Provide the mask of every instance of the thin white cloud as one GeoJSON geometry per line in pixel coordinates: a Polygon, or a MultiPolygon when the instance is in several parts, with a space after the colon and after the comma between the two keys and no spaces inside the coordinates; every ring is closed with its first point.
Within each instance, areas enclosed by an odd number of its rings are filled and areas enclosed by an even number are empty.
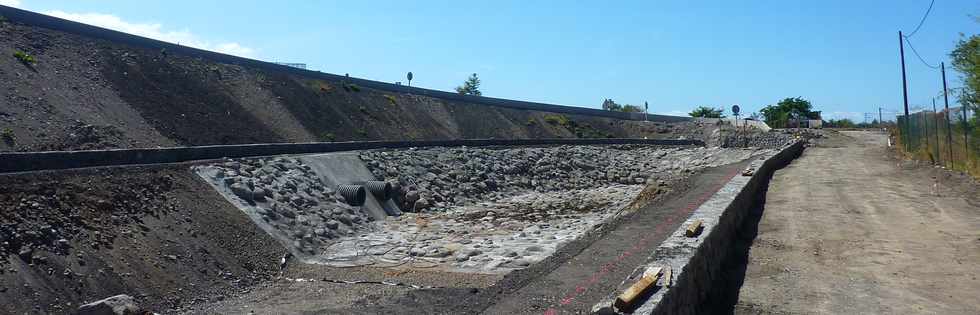
{"type": "MultiPolygon", "coordinates": [[[[145,37],[192,47],[245,57],[255,58],[256,54],[255,49],[247,47],[235,42],[224,42],[214,43],[200,38],[188,30],[166,30],[163,25],[158,23],[135,23],[126,21],[114,15],[98,13],[71,13],[57,10],[41,12],[44,14],[65,19],[145,37]]],[[[0,0],[17,2],[19,0],[0,0]]]]}
{"type": "Polygon", "coordinates": [[[672,116],[689,116],[689,111],[673,110],[669,110],[671,111],[652,112],[651,114],[665,115],[672,116]]]}
{"type": "Polygon", "coordinates": [[[0,0],[0,5],[2,5],[12,7],[19,7],[21,4],[20,0],[0,0]]]}

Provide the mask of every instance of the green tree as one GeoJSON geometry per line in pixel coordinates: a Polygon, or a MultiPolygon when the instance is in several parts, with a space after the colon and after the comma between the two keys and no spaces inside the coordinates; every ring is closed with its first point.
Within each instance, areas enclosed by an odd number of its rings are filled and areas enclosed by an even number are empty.
{"type": "Polygon", "coordinates": [[[715,108],[704,106],[700,106],[693,111],[688,114],[692,117],[709,118],[724,118],[725,116],[723,115],[724,109],[722,108],[715,108]]]}
{"type": "Polygon", "coordinates": [[[603,110],[614,111],[622,111],[623,107],[622,106],[611,99],[606,99],[603,101],[602,108],[603,110]]]}
{"type": "Polygon", "coordinates": [[[459,94],[466,94],[480,96],[483,94],[479,89],[481,82],[476,73],[473,73],[462,85],[455,88],[459,94]]]}
{"type": "Polygon", "coordinates": [[[621,111],[625,112],[640,113],[644,112],[644,110],[642,107],[634,105],[627,104],[623,106],[621,111]]]}
{"type": "Polygon", "coordinates": [[[831,128],[848,128],[861,127],[865,127],[855,123],[851,120],[846,118],[836,120],[830,119],[824,122],[824,127],[831,128]]]}
{"type": "Polygon", "coordinates": [[[602,110],[625,112],[631,112],[640,113],[645,112],[643,108],[639,106],[627,104],[623,105],[617,103],[611,99],[605,99],[602,104],[602,110]]]}
{"type": "Polygon", "coordinates": [[[775,105],[769,105],[761,109],[760,113],[768,125],[772,127],[785,127],[790,118],[811,119],[820,119],[821,115],[821,111],[813,111],[811,102],[800,97],[794,97],[790,98],[786,98],[780,101],[775,105]]]}
{"type": "MultiPolygon", "coordinates": [[[[968,37],[961,33],[961,37],[957,44],[955,49],[950,53],[953,68],[961,73],[963,81],[963,87],[958,90],[959,98],[961,104],[975,111],[980,105],[980,35],[975,34],[968,37]]],[[[978,22],[980,22],[980,18],[974,17],[978,22]]]]}

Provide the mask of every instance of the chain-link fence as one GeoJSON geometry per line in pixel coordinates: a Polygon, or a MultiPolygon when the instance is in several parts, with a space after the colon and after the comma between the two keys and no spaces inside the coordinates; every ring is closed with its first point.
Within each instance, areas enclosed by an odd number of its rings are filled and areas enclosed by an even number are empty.
{"type": "Polygon", "coordinates": [[[961,107],[939,112],[923,111],[905,116],[899,116],[897,121],[898,147],[904,151],[911,158],[930,161],[935,164],[946,166],[947,168],[969,172],[974,176],[980,178],[980,131],[977,114],[971,111],[965,112],[961,107]]]}

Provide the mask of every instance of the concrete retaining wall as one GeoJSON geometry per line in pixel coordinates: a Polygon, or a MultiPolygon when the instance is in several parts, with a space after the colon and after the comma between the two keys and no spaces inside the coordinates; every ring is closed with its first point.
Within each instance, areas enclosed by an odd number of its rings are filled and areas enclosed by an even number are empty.
{"type": "Polygon", "coordinates": [[[9,153],[0,153],[0,173],[118,165],[173,163],[201,160],[295,154],[321,153],[384,148],[398,148],[444,146],[511,146],[534,145],[592,145],[615,144],[678,145],[703,145],[702,141],[694,140],[617,139],[472,139],[468,140],[395,141],[331,142],[225,145],[186,147],[72,151],[9,153]]]}
{"type": "Polygon", "coordinates": [[[656,115],[646,115],[642,113],[630,113],[600,110],[591,108],[577,107],[468,95],[461,95],[457,93],[434,90],[350,77],[296,68],[288,66],[213,52],[142,37],[40,14],[0,5],[0,14],[11,21],[115,42],[128,45],[166,51],[183,55],[202,58],[222,63],[238,65],[286,73],[312,78],[339,81],[343,80],[361,86],[386,91],[422,95],[447,100],[502,107],[518,109],[570,114],[588,115],[628,120],[644,120],[666,122],[691,121],[691,117],[656,115]]]}
{"type": "Polygon", "coordinates": [[[735,126],[742,127],[746,126],[764,131],[770,131],[772,128],[763,121],[755,120],[740,119],[736,119],[732,117],[728,117],[726,118],[697,118],[697,120],[701,121],[707,124],[717,124],[722,121],[729,125],[735,126]]]}
{"type": "MultiPolygon", "coordinates": [[[[799,156],[803,149],[803,142],[795,142],[772,156],[754,161],[749,166],[753,171],[752,176],[737,175],[700,207],[672,234],[660,245],[650,257],[648,264],[637,270],[641,272],[650,266],[670,266],[673,271],[673,286],[663,287],[663,280],[657,290],[631,313],[638,314],[670,314],[677,315],[706,313],[706,301],[713,288],[713,284],[719,283],[722,278],[722,264],[734,249],[738,229],[749,212],[757,203],[774,171],[786,165],[799,156]],[[692,238],[684,236],[688,225],[699,219],[704,221],[704,230],[698,237],[692,238]]],[[[623,283],[614,294],[597,304],[595,310],[601,313],[612,313],[610,306],[618,294],[636,280],[623,283]]]]}
{"type": "Polygon", "coordinates": [[[737,231],[750,210],[756,203],[774,171],[786,165],[799,156],[803,149],[803,142],[796,142],[768,159],[754,161],[751,165],[755,172],[750,176],[737,175],[707,202],[697,209],[688,220],[657,249],[654,256],[659,258],[654,264],[669,264],[675,271],[675,286],[660,291],[636,312],[643,314],[701,314],[704,302],[712,289],[712,284],[719,282],[721,278],[722,262],[730,255],[737,237],[737,231]],[[684,235],[687,226],[696,219],[703,219],[705,226],[704,232],[697,238],[689,238],[684,235]]]}

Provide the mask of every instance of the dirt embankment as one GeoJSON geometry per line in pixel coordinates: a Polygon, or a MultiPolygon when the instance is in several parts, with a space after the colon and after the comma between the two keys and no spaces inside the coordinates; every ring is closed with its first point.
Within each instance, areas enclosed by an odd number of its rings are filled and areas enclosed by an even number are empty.
{"type": "Polygon", "coordinates": [[[693,138],[700,135],[694,123],[649,123],[585,116],[528,111],[449,101],[416,95],[379,91],[339,81],[322,80],[187,57],[162,50],[146,49],[7,21],[0,23],[0,129],[13,136],[0,143],[0,151],[27,151],[278,142],[405,139],[607,137],[693,138]],[[32,55],[37,62],[27,63],[13,56],[17,51],[32,55]]]}
{"type": "Polygon", "coordinates": [[[166,166],[95,169],[0,176],[0,261],[0,301],[18,301],[0,303],[0,314],[42,313],[63,313],[74,311],[80,304],[119,294],[129,294],[151,309],[166,310],[193,302],[209,301],[246,290],[253,285],[278,275],[280,258],[285,252],[281,246],[184,166],[166,166]]]}
{"type": "Polygon", "coordinates": [[[887,136],[877,131],[824,131],[824,137],[784,170],[775,171],[760,217],[754,218],[755,229],[746,233],[752,241],[743,245],[736,267],[729,271],[736,282],[724,311],[745,314],[977,314],[980,310],[978,269],[980,257],[980,186],[968,175],[954,173],[927,165],[894,159],[894,152],[887,146],[887,136]]]}

